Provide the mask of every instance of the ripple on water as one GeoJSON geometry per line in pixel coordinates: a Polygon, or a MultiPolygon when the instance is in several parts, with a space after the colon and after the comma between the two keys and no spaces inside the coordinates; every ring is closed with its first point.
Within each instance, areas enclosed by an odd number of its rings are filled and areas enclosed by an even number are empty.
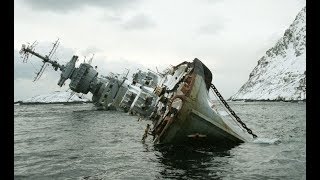
{"type": "Polygon", "coordinates": [[[152,137],[148,137],[144,145],[140,142],[147,123],[152,123],[147,120],[137,121],[137,117],[122,112],[110,111],[91,111],[92,106],[88,104],[60,106],[61,105],[15,106],[14,119],[14,171],[15,179],[305,179],[306,165],[305,124],[305,104],[292,103],[258,102],[230,102],[229,104],[247,125],[257,134],[258,138],[250,142],[241,144],[234,147],[225,148],[210,146],[201,147],[183,146],[153,146],[152,137]]]}

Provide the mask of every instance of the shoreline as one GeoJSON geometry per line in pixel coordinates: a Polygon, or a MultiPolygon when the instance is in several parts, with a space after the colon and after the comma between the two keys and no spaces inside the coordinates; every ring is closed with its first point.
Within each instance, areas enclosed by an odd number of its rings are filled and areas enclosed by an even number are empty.
{"type": "Polygon", "coordinates": [[[271,100],[267,99],[267,100],[264,99],[260,100],[244,99],[237,99],[233,100],[229,100],[227,101],[234,102],[240,101],[245,102],[306,102],[306,99],[302,100],[280,100],[274,99],[276,100],[271,100]]]}
{"type": "Polygon", "coordinates": [[[92,103],[92,101],[81,101],[65,102],[29,102],[17,101],[15,102],[14,103],[14,104],[27,105],[36,105],[51,104],[79,104],[88,103],[92,103]]]}

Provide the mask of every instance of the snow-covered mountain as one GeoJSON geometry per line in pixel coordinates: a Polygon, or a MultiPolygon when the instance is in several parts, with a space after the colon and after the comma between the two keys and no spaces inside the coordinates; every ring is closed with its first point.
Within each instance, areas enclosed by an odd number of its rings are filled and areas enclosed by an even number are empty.
{"type": "Polygon", "coordinates": [[[74,94],[70,91],[54,91],[54,92],[47,94],[35,96],[31,98],[21,101],[24,103],[57,103],[74,102],[84,102],[91,101],[86,97],[81,97],[79,94],[75,93],[74,94]]]}
{"type": "Polygon", "coordinates": [[[230,100],[306,100],[306,8],[304,7],[298,14],[293,22],[285,32],[282,38],[280,38],[274,47],[270,48],[262,58],[258,62],[258,64],[249,75],[249,79],[240,89],[237,93],[230,97],[230,100]]]}

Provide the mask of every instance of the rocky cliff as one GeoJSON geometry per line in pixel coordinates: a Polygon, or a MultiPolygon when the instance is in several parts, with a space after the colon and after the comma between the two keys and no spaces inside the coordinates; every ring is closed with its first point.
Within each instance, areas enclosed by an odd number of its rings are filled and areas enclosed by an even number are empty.
{"type": "Polygon", "coordinates": [[[266,51],[266,53],[258,62],[258,64],[249,75],[249,80],[240,88],[238,92],[229,98],[231,100],[283,100],[287,101],[296,100],[306,100],[306,8],[304,7],[298,14],[293,22],[283,35],[273,47],[266,51]]]}

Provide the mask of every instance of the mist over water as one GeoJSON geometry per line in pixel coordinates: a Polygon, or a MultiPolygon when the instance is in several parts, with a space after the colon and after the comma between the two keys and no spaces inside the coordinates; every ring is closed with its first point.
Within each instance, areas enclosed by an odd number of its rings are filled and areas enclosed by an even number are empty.
{"type": "Polygon", "coordinates": [[[138,117],[121,112],[113,111],[91,111],[93,104],[69,105],[26,105],[14,106],[14,173],[15,179],[306,179],[306,103],[276,102],[233,102],[228,103],[237,114],[258,137],[254,141],[245,143],[232,147],[202,146],[177,146],[172,145],[156,146],[151,143],[152,137],[148,137],[145,144],[140,143],[147,123],[152,123],[148,120],[138,121],[138,117]]]}

